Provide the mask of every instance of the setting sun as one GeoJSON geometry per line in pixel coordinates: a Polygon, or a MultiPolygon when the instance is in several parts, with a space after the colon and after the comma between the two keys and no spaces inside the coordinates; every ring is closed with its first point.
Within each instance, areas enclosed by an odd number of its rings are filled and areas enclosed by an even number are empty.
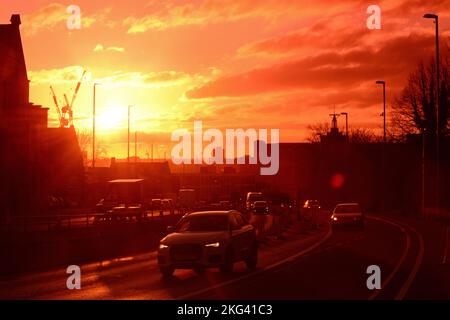
{"type": "Polygon", "coordinates": [[[110,106],[100,110],[96,116],[96,129],[100,131],[110,131],[108,130],[123,128],[127,126],[127,106],[110,106]]]}

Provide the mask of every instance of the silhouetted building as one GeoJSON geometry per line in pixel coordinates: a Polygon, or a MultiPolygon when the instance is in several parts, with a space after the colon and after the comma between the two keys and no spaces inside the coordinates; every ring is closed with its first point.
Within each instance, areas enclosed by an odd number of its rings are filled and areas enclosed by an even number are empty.
{"type": "Polygon", "coordinates": [[[330,131],[325,135],[321,135],[320,137],[321,143],[332,143],[330,144],[343,143],[348,142],[348,137],[342,134],[344,133],[340,132],[337,123],[337,114],[333,114],[331,126],[330,131]]]}
{"type": "Polygon", "coordinates": [[[79,195],[82,191],[82,182],[83,170],[81,154],[73,129],[47,129],[48,117],[48,109],[29,102],[29,84],[19,28],[21,21],[19,15],[12,15],[10,24],[0,25],[0,148],[1,152],[0,163],[0,184],[1,214],[0,219],[9,219],[18,215],[38,215],[46,213],[49,194],[62,193],[58,196],[64,196],[65,188],[70,185],[69,178],[57,182],[57,177],[75,175],[82,178],[75,183],[79,195]],[[65,143],[59,144],[63,139],[65,143]]]}

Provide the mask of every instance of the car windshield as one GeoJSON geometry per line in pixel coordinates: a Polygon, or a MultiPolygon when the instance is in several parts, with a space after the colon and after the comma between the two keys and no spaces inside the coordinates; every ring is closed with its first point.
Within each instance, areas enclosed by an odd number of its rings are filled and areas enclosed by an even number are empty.
{"type": "Polygon", "coordinates": [[[257,201],[259,200],[263,200],[263,195],[261,194],[254,193],[256,194],[249,194],[248,198],[247,200],[251,202],[257,201]]]}
{"type": "Polygon", "coordinates": [[[361,212],[359,205],[355,204],[353,206],[353,204],[351,205],[340,205],[336,207],[335,212],[336,213],[356,213],[361,212]]]}
{"type": "Polygon", "coordinates": [[[177,229],[177,232],[196,232],[219,231],[223,231],[228,229],[228,215],[195,215],[193,216],[188,216],[181,221],[177,229]]]}

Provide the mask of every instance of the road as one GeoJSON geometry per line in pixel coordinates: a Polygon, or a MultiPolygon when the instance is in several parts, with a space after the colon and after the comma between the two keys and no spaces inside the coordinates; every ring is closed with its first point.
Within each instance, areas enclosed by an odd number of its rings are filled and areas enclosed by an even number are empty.
{"type": "Polygon", "coordinates": [[[243,263],[236,264],[233,275],[223,275],[213,269],[200,276],[189,270],[177,270],[173,278],[164,281],[159,274],[155,259],[155,252],[82,265],[82,289],[69,291],[66,287],[67,275],[64,268],[0,281],[0,299],[7,299],[364,299],[450,299],[450,265],[448,259],[450,238],[447,226],[433,222],[402,218],[371,216],[367,221],[365,230],[346,228],[332,231],[326,223],[319,230],[306,232],[296,224],[284,233],[284,240],[272,238],[261,244],[259,269],[252,272],[247,271],[243,263]],[[367,275],[366,270],[369,265],[380,266],[382,290],[369,290],[366,285],[367,275]]]}

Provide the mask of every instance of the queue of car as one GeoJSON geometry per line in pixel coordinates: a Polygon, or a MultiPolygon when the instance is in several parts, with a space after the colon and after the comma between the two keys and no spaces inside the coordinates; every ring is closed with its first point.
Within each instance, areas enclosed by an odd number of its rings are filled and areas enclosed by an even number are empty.
{"type": "MultiPolygon", "coordinates": [[[[183,216],[175,226],[168,228],[168,233],[160,242],[157,255],[158,265],[163,276],[168,277],[177,269],[191,269],[201,274],[208,268],[218,268],[224,273],[232,272],[234,264],[239,261],[244,261],[249,269],[255,269],[258,261],[258,241],[256,237],[256,229],[249,221],[249,217],[253,215],[260,221],[269,215],[279,216],[297,211],[301,218],[315,222],[322,208],[318,200],[312,199],[307,199],[299,209],[294,202],[282,197],[267,197],[261,192],[248,192],[245,199],[245,206],[240,211],[236,210],[236,204],[228,200],[224,200],[210,204],[198,202],[197,206],[198,210],[185,210],[183,216]]],[[[140,217],[143,209],[141,187],[142,181],[138,179],[111,180],[109,194],[96,205],[97,212],[105,212],[105,217],[109,218],[117,216],[132,217],[140,217]]],[[[337,205],[332,211],[330,222],[332,227],[350,224],[364,227],[364,215],[358,203],[343,203],[337,205]]],[[[166,210],[173,214],[175,205],[172,199],[153,198],[147,208],[152,212],[157,211],[162,217],[166,210]]],[[[187,209],[195,204],[195,190],[183,189],[181,200],[183,208],[187,209]]]]}

